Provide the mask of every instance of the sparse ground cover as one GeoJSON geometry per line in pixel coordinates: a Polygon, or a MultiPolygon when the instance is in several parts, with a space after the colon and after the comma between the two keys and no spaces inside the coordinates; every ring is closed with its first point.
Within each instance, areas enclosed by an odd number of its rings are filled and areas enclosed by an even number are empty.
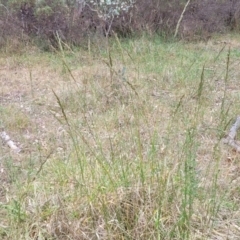
{"type": "Polygon", "coordinates": [[[219,38],[215,38],[206,43],[167,43],[156,37],[152,39],[143,38],[121,41],[116,39],[109,44],[109,48],[100,48],[90,44],[88,49],[74,50],[67,49],[56,53],[44,53],[34,49],[29,49],[19,54],[11,54],[1,53],[0,62],[0,127],[7,132],[23,151],[18,154],[14,153],[4,144],[0,144],[0,182],[0,235],[2,239],[166,239],[238,239],[240,235],[240,190],[239,186],[240,176],[239,155],[220,141],[239,113],[240,44],[238,36],[226,36],[219,38]]]}

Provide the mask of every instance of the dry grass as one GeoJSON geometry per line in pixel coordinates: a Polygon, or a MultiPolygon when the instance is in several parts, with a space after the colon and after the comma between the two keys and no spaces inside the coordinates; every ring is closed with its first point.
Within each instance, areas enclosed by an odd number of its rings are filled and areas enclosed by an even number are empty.
{"type": "Polygon", "coordinates": [[[179,43],[166,43],[156,38],[151,40],[144,38],[122,42],[116,41],[111,43],[109,53],[105,51],[100,52],[94,47],[86,51],[81,50],[67,51],[51,54],[34,51],[8,56],[2,53],[1,62],[0,125],[23,150],[20,154],[14,154],[5,145],[1,145],[0,170],[0,177],[2,185],[0,189],[0,231],[1,239],[179,239],[237,239],[240,234],[239,190],[238,183],[240,175],[239,155],[226,146],[222,145],[220,140],[239,111],[239,51],[236,37],[227,36],[227,41],[217,38],[206,43],[187,44],[179,43]]]}

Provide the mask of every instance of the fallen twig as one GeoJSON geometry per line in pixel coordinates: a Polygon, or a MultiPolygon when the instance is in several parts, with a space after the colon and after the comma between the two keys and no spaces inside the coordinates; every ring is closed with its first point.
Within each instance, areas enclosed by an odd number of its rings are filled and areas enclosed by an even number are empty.
{"type": "Polygon", "coordinates": [[[17,147],[15,143],[11,140],[10,136],[6,134],[8,133],[4,132],[6,131],[2,131],[0,134],[0,136],[5,144],[7,144],[13,151],[14,149],[14,152],[18,153],[22,150],[21,149],[17,147]]]}
{"type": "Polygon", "coordinates": [[[240,142],[235,140],[237,133],[237,131],[240,126],[240,116],[238,116],[235,122],[232,127],[231,127],[229,132],[225,138],[223,140],[224,143],[229,145],[234,148],[237,152],[240,152],[240,142]]]}

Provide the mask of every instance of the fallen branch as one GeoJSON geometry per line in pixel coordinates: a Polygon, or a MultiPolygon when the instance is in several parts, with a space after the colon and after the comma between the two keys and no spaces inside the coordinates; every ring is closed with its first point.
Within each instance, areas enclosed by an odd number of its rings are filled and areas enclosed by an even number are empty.
{"type": "Polygon", "coordinates": [[[10,136],[6,134],[8,133],[4,132],[6,131],[2,131],[0,135],[0,136],[5,144],[7,144],[13,151],[14,149],[14,152],[18,153],[22,150],[21,149],[17,147],[15,143],[11,140],[10,136]]]}
{"type": "Polygon", "coordinates": [[[228,134],[223,140],[224,143],[229,145],[234,148],[237,152],[240,152],[240,142],[235,140],[237,133],[237,131],[240,126],[240,116],[238,116],[235,123],[233,125],[230,129],[229,133],[228,134]]]}

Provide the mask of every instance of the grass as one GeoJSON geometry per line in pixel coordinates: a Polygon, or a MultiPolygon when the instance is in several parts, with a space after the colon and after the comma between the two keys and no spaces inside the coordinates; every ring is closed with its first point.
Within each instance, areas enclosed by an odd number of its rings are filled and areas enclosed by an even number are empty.
{"type": "Polygon", "coordinates": [[[143,37],[139,39],[113,40],[107,49],[100,49],[92,44],[88,50],[79,49],[65,50],[54,53],[44,53],[35,49],[15,54],[2,53],[0,60],[1,64],[0,125],[23,150],[20,154],[13,154],[6,145],[1,145],[0,172],[1,185],[0,192],[0,235],[2,239],[143,239],[237,239],[240,233],[239,189],[238,185],[239,173],[239,155],[221,143],[221,139],[239,112],[239,69],[238,36],[215,37],[207,43],[165,42],[156,37],[150,39],[143,37]]]}

